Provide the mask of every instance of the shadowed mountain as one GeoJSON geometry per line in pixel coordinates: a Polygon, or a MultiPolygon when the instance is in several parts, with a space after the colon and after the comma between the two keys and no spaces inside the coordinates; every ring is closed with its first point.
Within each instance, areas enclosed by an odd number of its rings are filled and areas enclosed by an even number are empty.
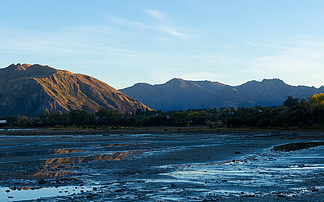
{"type": "Polygon", "coordinates": [[[61,112],[61,113],[73,110],[84,110],[90,112],[95,112],[101,108],[105,108],[133,113],[138,109],[145,110],[149,108],[138,101],[118,91],[105,83],[86,75],[76,74],[66,71],[59,70],[46,66],[39,65],[17,64],[0,70],[0,116],[15,115],[23,115],[32,117],[41,115],[44,110],[61,112]]]}
{"type": "Polygon", "coordinates": [[[164,84],[154,85],[143,83],[138,83],[131,87],[120,90],[122,92],[140,101],[150,107],[159,110],[171,110],[192,109],[207,108],[224,107],[245,106],[245,107],[258,105],[271,106],[281,105],[287,98],[287,96],[292,96],[296,98],[306,98],[317,93],[324,92],[324,88],[322,87],[318,89],[314,87],[298,86],[291,86],[278,79],[263,80],[262,82],[254,81],[250,81],[239,86],[230,86],[216,82],[206,81],[189,81],[176,78],[169,81],[164,84]]]}

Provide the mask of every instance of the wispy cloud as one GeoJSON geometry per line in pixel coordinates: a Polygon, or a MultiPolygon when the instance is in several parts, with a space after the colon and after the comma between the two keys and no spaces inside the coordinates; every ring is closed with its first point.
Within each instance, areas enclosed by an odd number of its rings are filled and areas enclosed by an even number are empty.
{"type": "Polygon", "coordinates": [[[179,32],[180,31],[177,31],[169,27],[165,26],[160,26],[160,30],[161,30],[166,33],[174,37],[181,38],[188,38],[189,36],[179,32]]]}
{"type": "Polygon", "coordinates": [[[177,28],[167,25],[169,24],[163,20],[166,19],[165,15],[161,12],[155,10],[147,9],[146,8],[145,12],[156,19],[161,20],[157,23],[148,23],[131,20],[127,20],[114,16],[108,16],[109,21],[113,22],[113,23],[121,25],[134,27],[138,29],[143,29],[165,34],[174,38],[180,38],[182,39],[191,37],[189,35],[182,32],[177,28]]]}
{"type": "Polygon", "coordinates": [[[0,51],[12,51],[19,52],[22,54],[37,54],[45,56],[47,55],[56,56],[73,56],[82,57],[82,55],[120,55],[136,57],[145,57],[151,55],[151,53],[141,51],[130,48],[122,48],[123,44],[116,45],[115,40],[116,35],[118,35],[115,30],[109,27],[99,26],[82,26],[80,27],[64,27],[58,30],[51,31],[32,31],[24,29],[16,30],[8,29],[4,32],[0,33],[0,51]]]}
{"type": "Polygon", "coordinates": [[[165,16],[162,12],[155,10],[149,9],[145,9],[144,11],[151,16],[159,20],[165,20],[165,16]]]}
{"type": "Polygon", "coordinates": [[[125,25],[134,26],[139,28],[152,29],[153,27],[153,26],[140,22],[130,20],[126,20],[115,16],[111,16],[109,15],[108,17],[109,21],[113,22],[113,23],[121,25],[125,25]]]}

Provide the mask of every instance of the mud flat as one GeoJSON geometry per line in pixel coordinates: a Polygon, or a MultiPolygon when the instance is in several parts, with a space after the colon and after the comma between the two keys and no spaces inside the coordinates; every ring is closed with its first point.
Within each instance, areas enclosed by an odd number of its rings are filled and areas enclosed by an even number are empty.
{"type": "Polygon", "coordinates": [[[300,200],[319,201],[324,198],[324,132],[229,132],[169,132],[159,133],[155,132],[129,133],[120,131],[116,133],[103,131],[87,132],[70,131],[50,132],[23,132],[17,133],[1,133],[0,138],[0,201],[19,201],[23,200],[58,201],[70,200],[79,201],[99,200],[106,201],[137,200],[187,201],[232,200],[252,201],[261,200],[289,200],[293,201],[300,200]]]}

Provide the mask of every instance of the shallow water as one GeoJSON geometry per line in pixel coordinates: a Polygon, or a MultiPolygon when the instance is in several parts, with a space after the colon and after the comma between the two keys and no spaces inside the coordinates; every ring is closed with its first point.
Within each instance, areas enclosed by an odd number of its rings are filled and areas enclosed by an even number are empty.
{"type": "Polygon", "coordinates": [[[59,197],[79,194],[85,192],[92,191],[94,187],[84,186],[63,186],[59,187],[16,187],[8,188],[0,187],[0,201],[13,201],[26,200],[30,200],[43,199],[51,197],[59,197]]]}
{"type": "MultiPolygon", "coordinates": [[[[200,184],[204,182],[205,190],[199,190],[200,194],[207,196],[217,195],[217,198],[222,196],[225,197],[230,195],[239,196],[243,194],[252,196],[263,196],[267,195],[280,194],[287,197],[292,196],[296,196],[316,190],[318,192],[323,190],[323,186],[315,186],[318,184],[323,184],[324,169],[324,146],[286,153],[280,152],[275,152],[269,149],[260,154],[255,154],[231,161],[222,163],[189,165],[184,167],[179,166],[177,170],[169,173],[164,174],[175,178],[169,183],[176,183],[185,181],[194,184],[200,184]]],[[[197,192],[195,189],[191,191],[197,192]]]]}

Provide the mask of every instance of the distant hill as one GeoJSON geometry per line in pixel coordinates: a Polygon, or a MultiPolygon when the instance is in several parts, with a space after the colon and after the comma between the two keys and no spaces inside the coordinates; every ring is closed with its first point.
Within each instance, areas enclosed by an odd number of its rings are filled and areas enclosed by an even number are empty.
{"type": "Polygon", "coordinates": [[[145,110],[149,108],[138,101],[126,95],[106,84],[90,76],[79,74],[74,74],[70,72],[56,69],[48,66],[23,64],[11,65],[6,68],[0,69],[0,117],[11,115],[24,115],[30,117],[40,116],[44,110],[61,112],[61,113],[73,110],[85,110],[89,112],[95,112],[101,108],[108,108],[114,110],[119,110],[123,112],[134,112],[138,109],[145,110]]]}
{"type": "Polygon", "coordinates": [[[144,83],[138,83],[131,87],[119,90],[122,92],[140,101],[146,105],[157,110],[170,110],[193,109],[205,108],[226,107],[240,107],[242,106],[247,107],[259,105],[266,106],[274,106],[281,105],[287,98],[287,96],[292,96],[295,98],[306,98],[320,92],[324,93],[324,87],[319,88],[303,86],[291,86],[278,79],[265,79],[261,82],[255,81],[250,81],[238,86],[230,86],[218,82],[204,81],[191,81],[175,78],[163,84],[152,85],[144,83]]]}

